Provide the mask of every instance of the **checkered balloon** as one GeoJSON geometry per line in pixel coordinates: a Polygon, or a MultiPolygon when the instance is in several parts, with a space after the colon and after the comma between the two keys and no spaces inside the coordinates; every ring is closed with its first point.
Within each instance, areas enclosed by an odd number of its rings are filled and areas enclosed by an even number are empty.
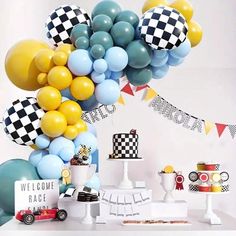
{"type": "Polygon", "coordinates": [[[86,24],[90,26],[90,19],[86,11],[79,7],[75,5],[62,5],[53,11],[48,17],[46,22],[46,26],[47,36],[54,45],[57,46],[63,43],[67,43],[71,44],[70,35],[71,32],[74,26],[78,24],[86,24]]]}
{"type": "Polygon", "coordinates": [[[34,144],[35,139],[42,133],[40,126],[40,120],[45,113],[38,105],[36,99],[32,97],[27,97],[29,98],[19,99],[13,102],[11,107],[6,111],[3,117],[3,122],[4,130],[9,138],[16,143],[22,145],[26,145],[28,146],[34,144]]]}
{"type": "Polygon", "coordinates": [[[160,50],[165,49],[172,49],[179,46],[183,42],[185,41],[188,30],[188,26],[186,21],[183,15],[176,10],[172,8],[165,6],[161,6],[159,7],[153,8],[146,12],[144,14],[140,21],[139,27],[141,35],[145,42],[149,45],[154,49],[160,50]]]}

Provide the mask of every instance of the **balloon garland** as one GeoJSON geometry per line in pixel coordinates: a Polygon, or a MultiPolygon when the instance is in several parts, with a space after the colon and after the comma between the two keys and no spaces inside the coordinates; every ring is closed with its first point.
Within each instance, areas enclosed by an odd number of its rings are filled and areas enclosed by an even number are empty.
{"type": "Polygon", "coordinates": [[[143,15],[140,19],[137,14],[129,10],[123,10],[117,2],[109,0],[104,0],[95,5],[90,18],[85,10],[75,5],[61,5],[49,14],[45,25],[47,36],[53,47],[44,42],[36,40],[24,40],[17,43],[9,50],[6,56],[5,65],[6,72],[11,82],[20,89],[31,91],[38,90],[35,98],[26,98],[13,102],[4,115],[3,122],[5,132],[10,139],[20,145],[28,145],[35,149],[30,155],[29,160],[37,169],[41,178],[61,178],[61,169],[64,164],[68,163],[81,145],[86,145],[91,148],[92,155],[97,148],[96,136],[82,118],[83,112],[90,111],[99,106],[111,106],[119,100],[121,91],[119,86],[121,77],[126,76],[129,82],[135,86],[144,86],[152,79],[159,79],[165,76],[171,66],[176,66],[182,63],[192,48],[201,41],[202,33],[200,26],[192,20],[193,8],[187,0],[177,0],[171,4],[164,0],[147,0],[143,7],[143,15]]]}

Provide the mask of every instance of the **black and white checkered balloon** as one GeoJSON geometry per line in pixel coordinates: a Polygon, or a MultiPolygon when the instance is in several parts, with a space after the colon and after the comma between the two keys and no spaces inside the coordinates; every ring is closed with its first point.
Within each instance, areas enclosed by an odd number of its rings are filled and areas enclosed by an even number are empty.
{"type": "Polygon", "coordinates": [[[179,46],[183,42],[185,41],[188,30],[188,26],[186,21],[183,15],[176,10],[172,8],[165,6],[162,6],[153,8],[146,12],[144,14],[140,21],[139,27],[141,35],[145,42],[149,45],[154,49],[160,50],[165,49],[172,49],[179,46]]]}
{"type": "Polygon", "coordinates": [[[42,133],[40,126],[40,120],[45,113],[38,105],[36,99],[32,97],[27,97],[29,98],[19,99],[13,102],[11,107],[5,112],[3,118],[3,122],[4,130],[10,139],[18,144],[22,145],[26,145],[28,146],[34,144],[35,139],[42,133]]]}
{"type": "Polygon", "coordinates": [[[86,11],[79,7],[75,5],[62,5],[53,11],[48,17],[46,23],[47,36],[54,45],[57,46],[62,43],[70,43],[71,45],[70,34],[74,26],[78,24],[86,24],[90,26],[90,19],[86,11]]]}

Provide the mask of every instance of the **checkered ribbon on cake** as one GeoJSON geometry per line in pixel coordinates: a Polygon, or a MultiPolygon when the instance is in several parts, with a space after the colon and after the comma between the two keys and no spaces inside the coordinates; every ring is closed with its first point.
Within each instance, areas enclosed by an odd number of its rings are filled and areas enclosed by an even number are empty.
{"type": "Polygon", "coordinates": [[[81,8],[77,6],[73,5],[67,6],[68,5],[64,5],[59,7],[52,12],[47,19],[46,24],[47,36],[54,45],[56,46],[62,43],[67,43],[71,44],[70,35],[72,30],[75,25],[80,24],[86,24],[90,26],[90,19],[87,13],[81,8]]]}
{"type": "Polygon", "coordinates": [[[115,157],[120,158],[137,158],[138,152],[138,135],[128,134],[129,133],[125,134],[117,134],[113,135],[113,153],[115,157]]]}
{"type": "Polygon", "coordinates": [[[198,186],[197,185],[189,184],[189,190],[192,191],[198,191],[198,186]]]}
{"type": "Polygon", "coordinates": [[[188,26],[186,21],[182,14],[173,8],[161,6],[162,7],[157,7],[153,8],[145,13],[144,14],[140,21],[139,27],[141,35],[145,42],[153,48],[158,50],[163,49],[171,49],[179,46],[183,42],[185,41],[188,30],[188,26]]]}
{"type": "Polygon", "coordinates": [[[25,98],[23,99],[19,99],[15,101],[12,105],[5,113],[3,117],[3,122],[4,130],[9,138],[13,141],[21,145],[30,145],[34,144],[35,139],[42,133],[40,126],[40,120],[43,116],[46,113],[39,107],[35,98],[25,98]]]}
{"type": "Polygon", "coordinates": [[[222,192],[228,192],[229,190],[229,185],[222,185],[222,192]]]}

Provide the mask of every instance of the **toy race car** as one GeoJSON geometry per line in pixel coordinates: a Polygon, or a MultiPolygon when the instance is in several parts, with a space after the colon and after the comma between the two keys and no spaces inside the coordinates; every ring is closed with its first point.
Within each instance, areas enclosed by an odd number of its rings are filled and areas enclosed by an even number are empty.
{"type": "Polygon", "coordinates": [[[54,209],[41,209],[37,211],[26,210],[22,210],[17,213],[16,215],[16,219],[26,224],[27,225],[31,225],[36,220],[37,220],[56,219],[60,221],[64,221],[67,217],[67,213],[65,210],[56,208],[52,208],[54,209]]]}

